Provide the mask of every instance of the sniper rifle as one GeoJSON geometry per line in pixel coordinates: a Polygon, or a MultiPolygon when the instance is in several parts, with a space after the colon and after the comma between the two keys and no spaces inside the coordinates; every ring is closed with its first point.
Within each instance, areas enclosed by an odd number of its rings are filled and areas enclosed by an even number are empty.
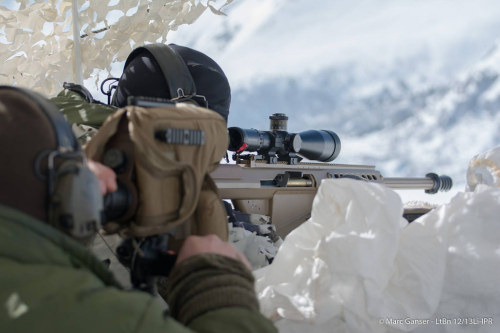
{"type": "MultiPolygon", "coordinates": [[[[234,152],[233,159],[237,164],[221,164],[211,175],[217,185],[221,198],[231,200],[235,209],[245,213],[262,215],[270,217],[270,222],[276,226],[278,234],[283,237],[311,216],[312,202],[322,179],[351,178],[383,184],[394,189],[423,189],[427,193],[433,194],[439,191],[448,191],[452,186],[452,179],[447,176],[439,176],[434,173],[428,173],[424,178],[394,178],[384,177],[374,166],[321,163],[305,163],[300,161],[304,158],[324,162],[331,162],[339,155],[341,145],[339,137],[333,131],[319,130],[310,130],[298,133],[287,133],[287,122],[288,118],[285,114],[277,113],[270,116],[271,124],[269,131],[263,131],[233,127],[229,128],[230,145],[229,150],[234,152]]],[[[412,220],[416,217],[414,212],[405,212],[407,220],[412,220]]],[[[426,212],[421,210],[420,215],[426,212]]]]}

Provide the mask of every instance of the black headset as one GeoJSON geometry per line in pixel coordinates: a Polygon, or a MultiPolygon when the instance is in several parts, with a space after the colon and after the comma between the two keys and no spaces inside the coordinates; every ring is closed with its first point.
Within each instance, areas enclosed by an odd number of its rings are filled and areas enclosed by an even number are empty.
{"type": "Polygon", "coordinates": [[[76,239],[84,242],[90,239],[101,226],[103,219],[103,203],[98,180],[91,170],[87,167],[86,158],[69,124],[56,106],[51,102],[35,92],[23,88],[8,86],[0,86],[0,89],[9,89],[21,93],[34,102],[50,122],[56,138],[57,148],[45,150],[39,153],[35,160],[34,171],[38,178],[46,182],[48,198],[47,206],[48,214],[48,223],[76,239]],[[42,167],[45,162],[47,167],[42,167]]]}

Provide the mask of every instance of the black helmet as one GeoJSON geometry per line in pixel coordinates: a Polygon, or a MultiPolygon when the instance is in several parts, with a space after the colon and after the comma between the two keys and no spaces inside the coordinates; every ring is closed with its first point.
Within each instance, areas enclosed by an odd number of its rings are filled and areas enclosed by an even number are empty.
{"type": "Polygon", "coordinates": [[[158,98],[172,100],[191,100],[218,113],[227,121],[230,106],[231,94],[229,83],[224,73],[217,63],[205,54],[187,47],[172,44],[168,45],[162,44],[149,44],[135,49],[127,58],[123,72],[112,100],[113,106],[122,107],[127,105],[128,96],[158,98]]]}

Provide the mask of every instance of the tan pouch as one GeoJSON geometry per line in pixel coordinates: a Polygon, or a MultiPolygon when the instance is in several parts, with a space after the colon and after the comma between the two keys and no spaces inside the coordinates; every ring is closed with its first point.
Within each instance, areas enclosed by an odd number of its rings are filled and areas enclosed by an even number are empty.
{"type": "Polygon", "coordinates": [[[103,228],[109,233],[119,233],[125,236],[144,237],[169,232],[182,239],[191,234],[202,235],[210,233],[216,234],[222,239],[227,240],[227,219],[225,211],[214,184],[209,175],[217,166],[227,149],[228,139],[226,124],[221,116],[210,110],[185,103],[159,108],[144,108],[131,106],[118,110],[114,115],[110,116],[85,148],[89,158],[102,162],[105,152],[111,149],[117,149],[125,153],[126,165],[117,174],[118,180],[128,188],[131,194],[131,204],[126,214],[114,221],[108,221],[103,228]]]}

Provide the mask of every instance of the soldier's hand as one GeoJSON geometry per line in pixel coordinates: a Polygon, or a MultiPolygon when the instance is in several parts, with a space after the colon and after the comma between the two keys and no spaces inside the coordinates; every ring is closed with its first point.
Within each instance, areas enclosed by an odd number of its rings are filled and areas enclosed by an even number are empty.
{"type": "Polygon", "coordinates": [[[91,160],[87,160],[87,164],[90,170],[95,174],[99,181],[100,190],[102,195],[113,192],[117,190],[116,174],[112,169],[98,162],[91,160]]]}
{"type": "Polygon", "coordinates": [[[241,261],[251,270],[251,266],[246,257],[229,243],[223,241],[215,235],[208,235],[206,236],[189,236],[184,242],[178,254],[178,257],[176,263],[179,263],[184,260],[195,255],[211,253],[222,255],[241,261]]]}

